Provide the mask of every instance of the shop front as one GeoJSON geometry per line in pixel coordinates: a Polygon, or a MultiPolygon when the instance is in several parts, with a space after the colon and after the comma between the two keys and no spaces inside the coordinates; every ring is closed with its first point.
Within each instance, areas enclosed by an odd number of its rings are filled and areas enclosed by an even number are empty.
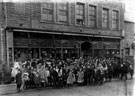
{"type": "Polygon", "coordinates": [[[23,59],[30,58],[54,58],[58,59],[75,58],[79,58],[81,53],[80,54],[81,48],[80,46],[83,41],[77,40],[72,39],[75,37],[71,36],[68,36],[52,34],[33,33],[19,32],[14,32],[14,36],[13,34],[14,39],[13,44],[14,42],[14,59],[17,60],[23,57],[23,59]]]}
{"type": "Polygon", "coordinates": [[[8,43],[7,52],[8,50],[7,54],[9,62],[8,61],[9,66],[11,62],[18,61],[24,61],[28,59],[35,58],[48,58],[63,59],[72,58],[89,57],[87,56],[96,57],[111,57],[115,55],[120,53],[120,47],[119,49],[120,43],[120,39],[97,37],[89,36],[85,35],[85,36],[78,35],[74,35],[70,34],[71,35],[57,34],[41,33],[37,32],[33,32],[13,31],[9,31],[8,34],[8,40],[7,45],[8,43]]]}

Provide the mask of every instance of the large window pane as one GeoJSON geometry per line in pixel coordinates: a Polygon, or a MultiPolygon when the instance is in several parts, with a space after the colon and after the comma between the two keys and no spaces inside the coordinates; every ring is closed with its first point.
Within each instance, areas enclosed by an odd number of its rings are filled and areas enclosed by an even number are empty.
{"type": "Polygon", "coordinates": [[[53,20],[53,3],[43,3],[42,6],[42,13],[41,11],[42,18],[40,19],[44,20],[51,21],[53,20]]]}
{"type": "Polygon", "coordinates": [[[68,19],[68,6],[67,2],[62,2],[64,3],[59,3],[59,22],[67,22],[68,21],[67,17],[68,19]]]}
{"type": "Polygon", "coordinates": [[[95,27],[96,21],[96,7],[91,5],[89,5],[89,10],[88,8],[89,13],[88,11],[89,14],[88,17],[89,15],[88,20],[88,26],[95,27]]]}
{"type": "Polygon", "coordinates": [[[76,24],[83,25],[84,23],[84,4],[80,3],[77,3],[76,8],[76,24]]]}
{"type": "Polygon", "coordinates": [[[114,29],[118,29],[118,11],[113,10],[112,15],[112,28],[114,29]]]}
{"type": "Polygon", "coordinates": [[[107,28],[108,28],[108,23],[109,25],[108,18],[109,20],[108,15],[109,15],[108,12],[109,12],[108,9],[103,8],[102,15],[102,27],[107,28]]]}

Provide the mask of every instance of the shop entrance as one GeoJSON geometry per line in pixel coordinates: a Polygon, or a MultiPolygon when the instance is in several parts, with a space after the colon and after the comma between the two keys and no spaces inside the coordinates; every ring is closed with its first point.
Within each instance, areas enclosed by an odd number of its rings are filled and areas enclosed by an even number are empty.
{"type": "Polygon", "coordinates": [[[81,44],[81,49],[83,57],[93,56],[92,55],[92,44],[89,42],[85,42],[81,44]]]}

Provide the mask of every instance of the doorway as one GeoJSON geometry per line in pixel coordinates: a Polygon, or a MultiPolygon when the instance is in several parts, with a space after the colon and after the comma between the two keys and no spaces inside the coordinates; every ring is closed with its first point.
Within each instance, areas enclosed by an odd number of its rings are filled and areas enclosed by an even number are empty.
{"type": "Polygon", "coordinates": [[[92,56],[92,44],[89,42],[85,42],[81,44],[81,49],[83,58],[84,57],[88,57],[92,56]]]}

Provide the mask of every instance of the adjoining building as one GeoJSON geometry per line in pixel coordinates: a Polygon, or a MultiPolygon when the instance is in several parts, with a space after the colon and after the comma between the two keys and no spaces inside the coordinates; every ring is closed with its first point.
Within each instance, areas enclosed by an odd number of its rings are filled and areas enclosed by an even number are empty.
{"type": "Polygon", "coordinates": [[[125,32],[124,44],[124,48],[125,52],[124,51],[125,55],[124,53],[125,59],[126,59],[130,61],[131,63],[135,63],[134,62],[133,58],[135,54],[134,50],[135,46],[134,38],[135,30],[135,25],[133,21],[127,19],[126,18],[124,22],[125,24],[125,30],[124,28],[125,32]]]}
{"type": "Polygon", "coordinates": [[[4,13],[0,15],[1,20],[0,21],[1,22],[0,29],[1,27],[0,36],[1,42],[0,49],[1,57],[0,59],[6,67],[6,69],[10,69],[12,63],[16,60],[24,60],[29,57],[36,58],[44,57],[48,56],[62,59],[71,58],[73,57],[78,58],[82,56],[107,56],[122,55],[121,51],[122,47],[121,45],[121,41],[123,37],[122,32],[124,32],[124,11],[125,13],[124,5],[120,2],[114,3],[116,2],[108,1],[101,2],[99,1],[95,2],[91,2],[88,0],[73,0],[71,2],[64,0],[66,2],[53,2],[46,0],[43,2],[27,2],[23,3],[7,2],[1,3],[0,11],[4,13]]]}

